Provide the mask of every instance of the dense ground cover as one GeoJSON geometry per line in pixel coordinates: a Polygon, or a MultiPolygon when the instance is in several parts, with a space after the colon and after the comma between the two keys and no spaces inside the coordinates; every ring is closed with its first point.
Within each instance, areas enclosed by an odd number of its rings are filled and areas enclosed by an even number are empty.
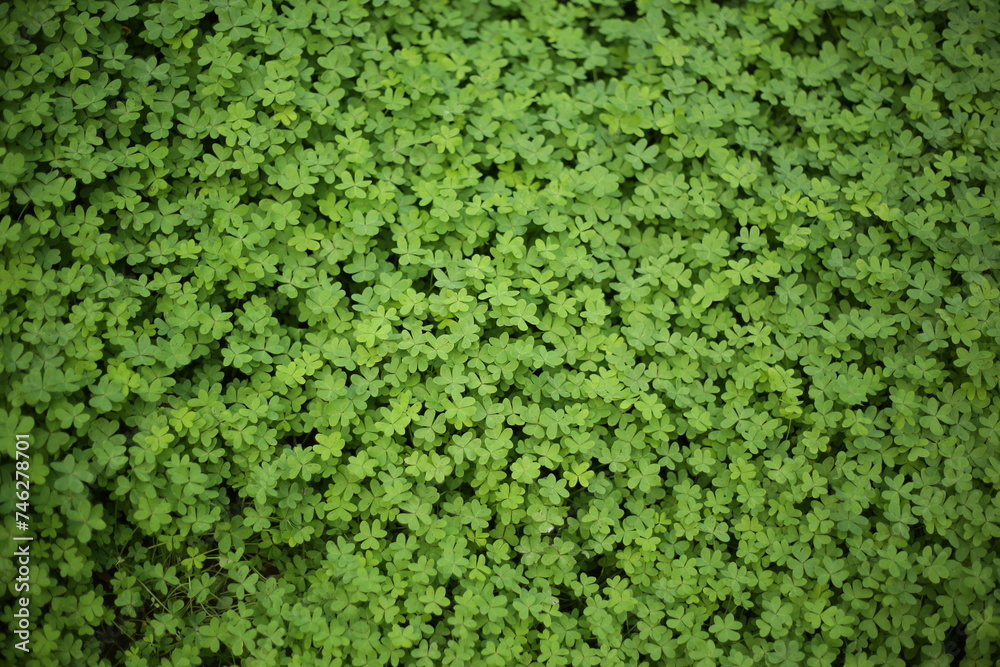
{"type": "Polygon", "coordinates": [[[3,543],[31,534],[30,590],[16,588],[17,562],[0,561],[8,621],[27,595],[32,629],[27,665],[626,665],[995,666],[1000,660],[1000,317],[998,195],[1000,16],[993,1],[494,1],[20,0],[0,5],[0,342],[3,352],[3,543]],[[14,495],[14,472],[30,475],[30,502],[14,495]],[[15,434],[30,434],[27,457],[15,462],[15,434]],[[19,508],[32,517],[27,531],[12,522],[19,508]]]}

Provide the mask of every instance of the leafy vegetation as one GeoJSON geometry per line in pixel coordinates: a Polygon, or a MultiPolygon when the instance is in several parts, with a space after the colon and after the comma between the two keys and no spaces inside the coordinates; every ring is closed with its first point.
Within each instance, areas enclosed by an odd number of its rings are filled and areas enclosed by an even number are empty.
{"type": "MultiPolygon", "coordinates": [[[[571,665],[992,667],[1000,662],[1000,229],[999,12],[989,0],[482,1],[412,0],[18,0],[0,5],[0,339],[3,351],[3,478],[12,478],[14,433],[33,434],[33,653],[18,657],[25,665],[571,665]]],[[[3,616],[10,619],[16,592],[6,585],[3,616]]],[[[2,560],[3,581],[13,583],[14,563],[2,560]]],[[[0,510],[13,516],[13,494],[3,494],[0,510]]]]}

